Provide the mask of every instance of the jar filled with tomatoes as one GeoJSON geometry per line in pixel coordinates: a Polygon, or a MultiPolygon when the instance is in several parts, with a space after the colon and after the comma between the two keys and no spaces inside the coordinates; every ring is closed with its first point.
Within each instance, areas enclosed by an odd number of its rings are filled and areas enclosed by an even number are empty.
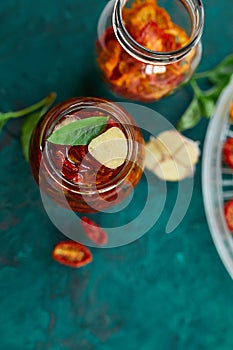
{"type": "Polygon", "coordinates": [[[90,212],[101,211],[119,203],[126,198],[134,186],[136,186],[142,176],[144,163],[144,141],[139,128],[131,116],[119,105],[105,99],[87,97],[85,98],[73,98],[57,105],[50,110],[37,125],[32,136],[30,146],[30,164],[32,172],[41,189],[59,205],[67,208],[67,204],[74,212],[90,212]]]}
{"type": "Polygon", "coordinates": [[[100,17],[98,24],[97,57],[97,62],[104,80],[115,94],[128,99],[144,102],[152,102],[172,93],[192,76],[201,58],[201,45],[200,41],[204,23],[204,13],[202,0],[162,0],[112,0],[107,4],[100,17]]]}

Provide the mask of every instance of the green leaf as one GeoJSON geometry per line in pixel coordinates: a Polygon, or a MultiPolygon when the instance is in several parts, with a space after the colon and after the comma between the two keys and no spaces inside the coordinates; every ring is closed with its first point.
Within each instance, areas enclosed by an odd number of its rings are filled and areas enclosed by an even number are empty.
{"type": "Polygon", "coordinates": [[[12,111],[4,113],[0,113],[0,126],[1,124],[1,123],[9,120],[10,119],[21,117],[29,114],[46,106],[51,105],[51,100],[52,102],[55,100],[56,96],[56,94],[52,92],[47,96],[45,98],[34,104],[21,110],[16,111],[12,111]]]}
{"type": "Polygon", "coordinates": [[[210,97],[203,94],[198,97],[198,102],[200,110],[201,113],[203,117],[210,118],[211,117],[214,109],[215,103],[215,101],[210,97]]]}
{"type": "Polygon", "coordinates": [[[21,110],[16,111],[12,111],[4,113],[0,113],[0,131],[7,122],[8,121],[15,118],[22,117],[31,113],[37,110],[45,108],[45,109],[52,104],[56,97],[56,94],[53,92],[46,96],[45,98],[34,104],[21,110]]]}
{"type": "Polygon", "coordinates": [[[218,84],[223,82],[223,80],[229,79],[229,78],[233,73],[233,55],[229,55],[213,69],[209,71],[208,75],[208,79],[214,84],[218,84]]]}
{"type": "Polygon", "coordinates": [[[8,121],[9,120],[11,119],[11,112],[6,112],[8,113],[0,113],[0,132],[2,129],[8,121]]]}
{"type": "Polygon", "coordinates": [[[200,120],[202,116],[209,118],[212,116],[215,104],[219,96],[223,90],[228,84],[233,74],[233,54],[224,59],[221,63],[211,70],[206,72],[198,73],[193,76],[189,83],[193,90],[194,94],[193,100],[180,119],[177,126],[178,131],[182,131],[194,127],[200,120]],[[201,78],[208,78],[213,85],[214,86],[205,91],[202,91],[196,81],[201,78]]]}
{"type": "Polygon", "coordinates": [[[223,90],[228,84],[230,81],[231,77],[230,76],[228,77],[220,83],[205,91],[205,95],[211,98],[216,102],[219,96],[223,90]]]}
{"type": "Polygon", "coordinates": [[[199,105],[200,111],[202,115],[208,118],[210,117],[214,108],[214,101],[212,97],[208,95],[200,89],[197,83],[193,78],[190,82],[191,87],[192,86],[194,93],[194,94],[199,105]]]}
{"type": "Polygon", "coordinates": [[[192,101],[184,113],[181,117],[177,125],[177,130],[182,131],[194,127],[200,120],[202,116],[201,114],[200,107],[198,101],[198,99],[194,96],[192,101]]]}
{"type": "MultiPolygon", "coordinates": [[[[4,126],[6,124],[7,120],[1,120],[0,118],[0,132],[1,130],[4,126]]],[[[1,117],[1,113],[0,115],[1,117]]]]}
{"type": "Polygon", "coordinates": [[[24,120],[21,129],[21,133],[20,137],[22,150],[26,160],[28,161],[29,159],[29,151],[31,135],[32,135],[34,129],[39,121],[42,117],[47,111],[50,107],[54,101],[56,97],[56,94],[52,93],[52,94],[48,95],[46,101],[46,105],[44,105],[42,109],[36,112],[29,114],[24,120]]]}
{"type": "Polygon", "coordinates": [[[105,128],[107,123],[108,117],[106,116],[94,116],[92,117],[78,120],[61,127],[49,136],[47,140],[52,143],[63,145],[68,145],[72,146],[77,145],[87,145],[90,141],[101,133],[105,128]]]}
{"type": "Polygon", "coordinates": [[[35,113],[28,115],[25,119],[22,125],[21,130],[21,136],[20,134],[21,144],[22,150],[26,160],[28,161],[29,157],[29,149],[31,136],[34,129],[38,122],[41,118],[41,112],[35,112],[35,113]]]}

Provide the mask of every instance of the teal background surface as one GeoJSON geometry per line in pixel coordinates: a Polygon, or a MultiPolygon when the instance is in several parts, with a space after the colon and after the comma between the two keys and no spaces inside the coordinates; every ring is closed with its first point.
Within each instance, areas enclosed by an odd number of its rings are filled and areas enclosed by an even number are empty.
{"type": "MultiPolygon", "coordinates": [[[[77,270],[57,264],[50,256],[56,242],[66,239],[51,223],[42,205],[39,192],[21,152],[19,140],[20,120],[7,124],[0,136],[0,304],[0,350],[138,350],[233,350],[233,284],[218,256],[210,235],[205,216],[201,187],[201,160],[197,167],[193,197],[185,218],[176,230],[170,235],[163,233],[176,195],[177,184],[168,184],[168,199],[160,220],[146,235],[134,243],[115,249],[92,249],[94,259],[92,264],[77,270]]],[[[1,111],[15,110],[34,103],[51,91],[57,91],[58,102],[74,96],[101,96],[117,101],[118,99],[110,94],[99,78],[95,63],[95,45],[97,20],[107,1],[101,0],[97,1],[91,0],[80,1],[63,0],[34,2],[30,0],[1,0],[0,5],[0,104],[1,111]]],[[[203,39],[203,56],[198,71],[211,68],[233,51],[233,11],[232,0],[204,0],[206,18],[203,39]]],[[[187,86],[166,99],[149,105],[165,116],[175,125],[191,99],[191,91],[187,86]]],[[[200,140],[202,149],[208,122],[204,120],[185,134],[191,138],[200,140]]]]}

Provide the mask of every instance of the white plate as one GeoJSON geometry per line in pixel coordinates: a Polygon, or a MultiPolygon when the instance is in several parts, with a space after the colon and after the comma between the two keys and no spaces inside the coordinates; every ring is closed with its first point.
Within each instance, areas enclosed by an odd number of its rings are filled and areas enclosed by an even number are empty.
{"type": "Polygon", "coordinates": [[[228,122],[229,118],[229,110],[230,104],[233,99],[233,78],[225,89],[224,89],[219,98],[212,118],[209,124],[204,145],[202,169],[202,187],[205,209],[208,223],[212,237],[218,252],[229,274],[233,279],[233,236],[229,231],[226,225],[223,209],[224,201],[233,198],[233,170],[230,169],[222,163],[222,147],[227,136],[233,137],[233,126],[228,122]]]}

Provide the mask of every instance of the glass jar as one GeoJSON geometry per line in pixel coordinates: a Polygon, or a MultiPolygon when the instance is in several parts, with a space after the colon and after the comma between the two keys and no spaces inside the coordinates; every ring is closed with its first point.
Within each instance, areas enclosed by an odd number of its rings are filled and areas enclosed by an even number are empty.
{"type": "Polygon", "coordinates": [[[143,171],[144,157],[144,141],[139,128],[135,123],[131,116],[117,104],[104,99],[87,97],[89,98],[74,98],[59,104],[52,108],[37,125],[32,136],[30,146],[30,164],[33,175],[42,190],[59,205],[67,208],[67,201],[70,208],[76,212],[92,212],[104,210],[123,201],[129,194],[134,186],[139,182],[143,171]],[[114,126],[119,128],[125,135],[127,142],[127,156],[123,164],[114,169],[111,169],[99,163],[88,151],[88,145],[72,146],[58,145],[47,141],[48,137],[60,126],[76,120],[90,117],[93,116],[108,116],[107,129],[114,126]]]}
{"type": "Polygon", "coordinates": [[[152,102],[172,93],[192,76],[201,58],[201,45],[200,40],[203,30],[204,16],[202,0],[113,0],[107,4],[100,17],[98,24],[97,57],[97,62],[104,80],[114,93],[128,99],[144,102],[152,102]]]}

